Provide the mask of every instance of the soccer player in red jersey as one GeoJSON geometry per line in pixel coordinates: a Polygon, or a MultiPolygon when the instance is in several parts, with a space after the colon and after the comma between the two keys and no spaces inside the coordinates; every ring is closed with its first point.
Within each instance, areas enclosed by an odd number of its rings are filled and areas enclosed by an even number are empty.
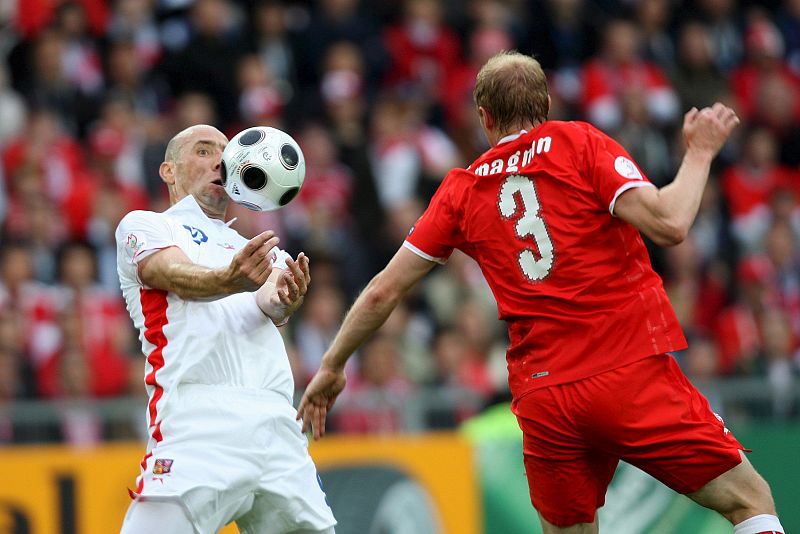
{"type": "Polygon", "coordinates": [[[620,458],[642,469],[675,490],[724,515],[734,526],[735,534],[782,532],[769,488],[742,453],[743,448],[679,369],[669,352],[686,348],[686,342],[658,275],[652,269],[640,231],[662,247],[683,241],[696,215],[712,161],[740,119],[723,104],[686,113],[683,132],[687,150],[673,183],[659,189],[652,185],[620,145],[587,123],[547,121],[549,98],[545,76],[536,59],[516,53],[502,53],[489,60],[479,72],[474,93],[481,124],[492,147],[466,169],[452,169],[394,257],[359,296],[301,400],[299,415],[317,438],[323,435],[326,416],[345,384],[344,362],[386,319],[405,293],[438,263],[443,263],[456,247],[477,260],[497,300],[500,318],[507,321],[510,341],[507,357],[513,409],[524,435],[523,450],[531,497],[546,533],[598,533],[597,511],[620,458]]]}

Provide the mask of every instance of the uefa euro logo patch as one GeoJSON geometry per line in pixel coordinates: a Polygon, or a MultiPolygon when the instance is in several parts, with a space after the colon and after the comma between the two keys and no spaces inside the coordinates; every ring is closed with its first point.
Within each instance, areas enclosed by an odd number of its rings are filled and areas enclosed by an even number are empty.
{"type": "Polygon", "coordinates": [[[153,468],[153,474],[160,475],[165,474],[170,472],[173,461],[172,459],[156,459],[155,464],[153,468]]]}

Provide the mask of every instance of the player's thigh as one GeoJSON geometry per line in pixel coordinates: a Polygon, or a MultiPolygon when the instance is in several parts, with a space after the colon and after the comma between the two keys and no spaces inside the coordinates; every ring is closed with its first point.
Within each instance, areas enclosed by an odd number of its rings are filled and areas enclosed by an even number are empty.
{"type": "Polygon", "coordinates": [[[555,526],[566,527],[595,521],[597,508],[604,504],[605,494],[618,462],[617,458],[597,449],[587,441],[568,415],[576,410],[575,399],[570,395],[571,385],[544,388],[530,393],[515,403],[514,410],[523,433],[523,455],[532,504],[547,522],[555,526]]]}
{"type": "Polygon", "coordinates": [[[599,524],[596,516],[593,523],[581,523],[567,527],[559,527],[550,523],[540,514],[539,515],[540,521],[542,526],[543,534],[598,534],[599,530],[599,524]]]}
{"type": "Polygon", "coordinates": [[[733,522],[737,523],[753,515],[764,514],[775,514],[775,507],[768,484],[756,471],[742,451],[742,460],[740,464],[714,479],[697,491],[686,495],[702,505],[718,512],[733,522]]]}
{"type": "Polygon", "coordinates": [[[252,507],[247,514],[237,518],[237,524],[242,532],[264,534],[294,532],[323,532],[337,523],[328,504],[315,466],[307,450],[308,441],[301,431],[300,423],[288,415],[276,417],[271,441],[264,455],[263,475],[258,482],[258,488],[252,507]]]}
{"type": "Polygon", "coordinates": [[[131,504],[122,526],[121,534],[153,534],[159,532],[168,532],[172,534],[196,534],[196,531],[182,504],[176,500],[169,501],[136,501],[131,504]]]}
{"type": "Polygon", "coordinates": [[[687,379],[671,356],[661,355],[644,359],[624,367],[587,380],[595,401],[587,420],[592,427],[589,433],[593,442],[599,447],[648,473],[675,491],[685,494],[697,491],[710,481],[739,464],[742,447],[725,426],[720,417],[711,410],[707,400],[687,379]]]}

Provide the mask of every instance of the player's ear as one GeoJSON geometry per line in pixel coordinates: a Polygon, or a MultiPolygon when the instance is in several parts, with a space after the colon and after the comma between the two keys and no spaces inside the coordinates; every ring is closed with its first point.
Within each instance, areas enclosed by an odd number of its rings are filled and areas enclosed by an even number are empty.
{"type": "Polygon", "coordinates": [[[478,112],[482,126],[489,131],[494,130],[495,122],[491,114],[483,107],[479,105],[478,112]]]}
{"type": "Polygon", "coordinates": [[[552,100],[550,95],[548,93],[548,103],[547,114],[548,118],[552,107],[552,100]]]}
{"type": "Polygon", "coordinates": [[[175,183],[174,174],[174,162],[163,161],[159,168],[159,174],[162,180],[167,184],[171,185],[175,183]]]}

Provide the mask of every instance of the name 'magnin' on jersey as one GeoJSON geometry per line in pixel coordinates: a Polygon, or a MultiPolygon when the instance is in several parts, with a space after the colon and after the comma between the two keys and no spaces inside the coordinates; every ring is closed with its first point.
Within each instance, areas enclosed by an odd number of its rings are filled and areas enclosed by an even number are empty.
{"type": "Polygon", "coordinates": [[[403,245],[427,259],[444,263],[456,247],[477,261],[497,301],[500,318],[508,322],[510,345],[507,355],[511,390],[516,399],[535,388],[573,381],[618,367],[651,355],[686,348],[686,342],[658,275],[652,269],[647,251],[637,228],[613,216],[616,199],[629,188],[653,186],[620,145],[587,123],[548,121],[530,131],[504,138],[466,169],[452,169],[445,178],[403,245]]]}

